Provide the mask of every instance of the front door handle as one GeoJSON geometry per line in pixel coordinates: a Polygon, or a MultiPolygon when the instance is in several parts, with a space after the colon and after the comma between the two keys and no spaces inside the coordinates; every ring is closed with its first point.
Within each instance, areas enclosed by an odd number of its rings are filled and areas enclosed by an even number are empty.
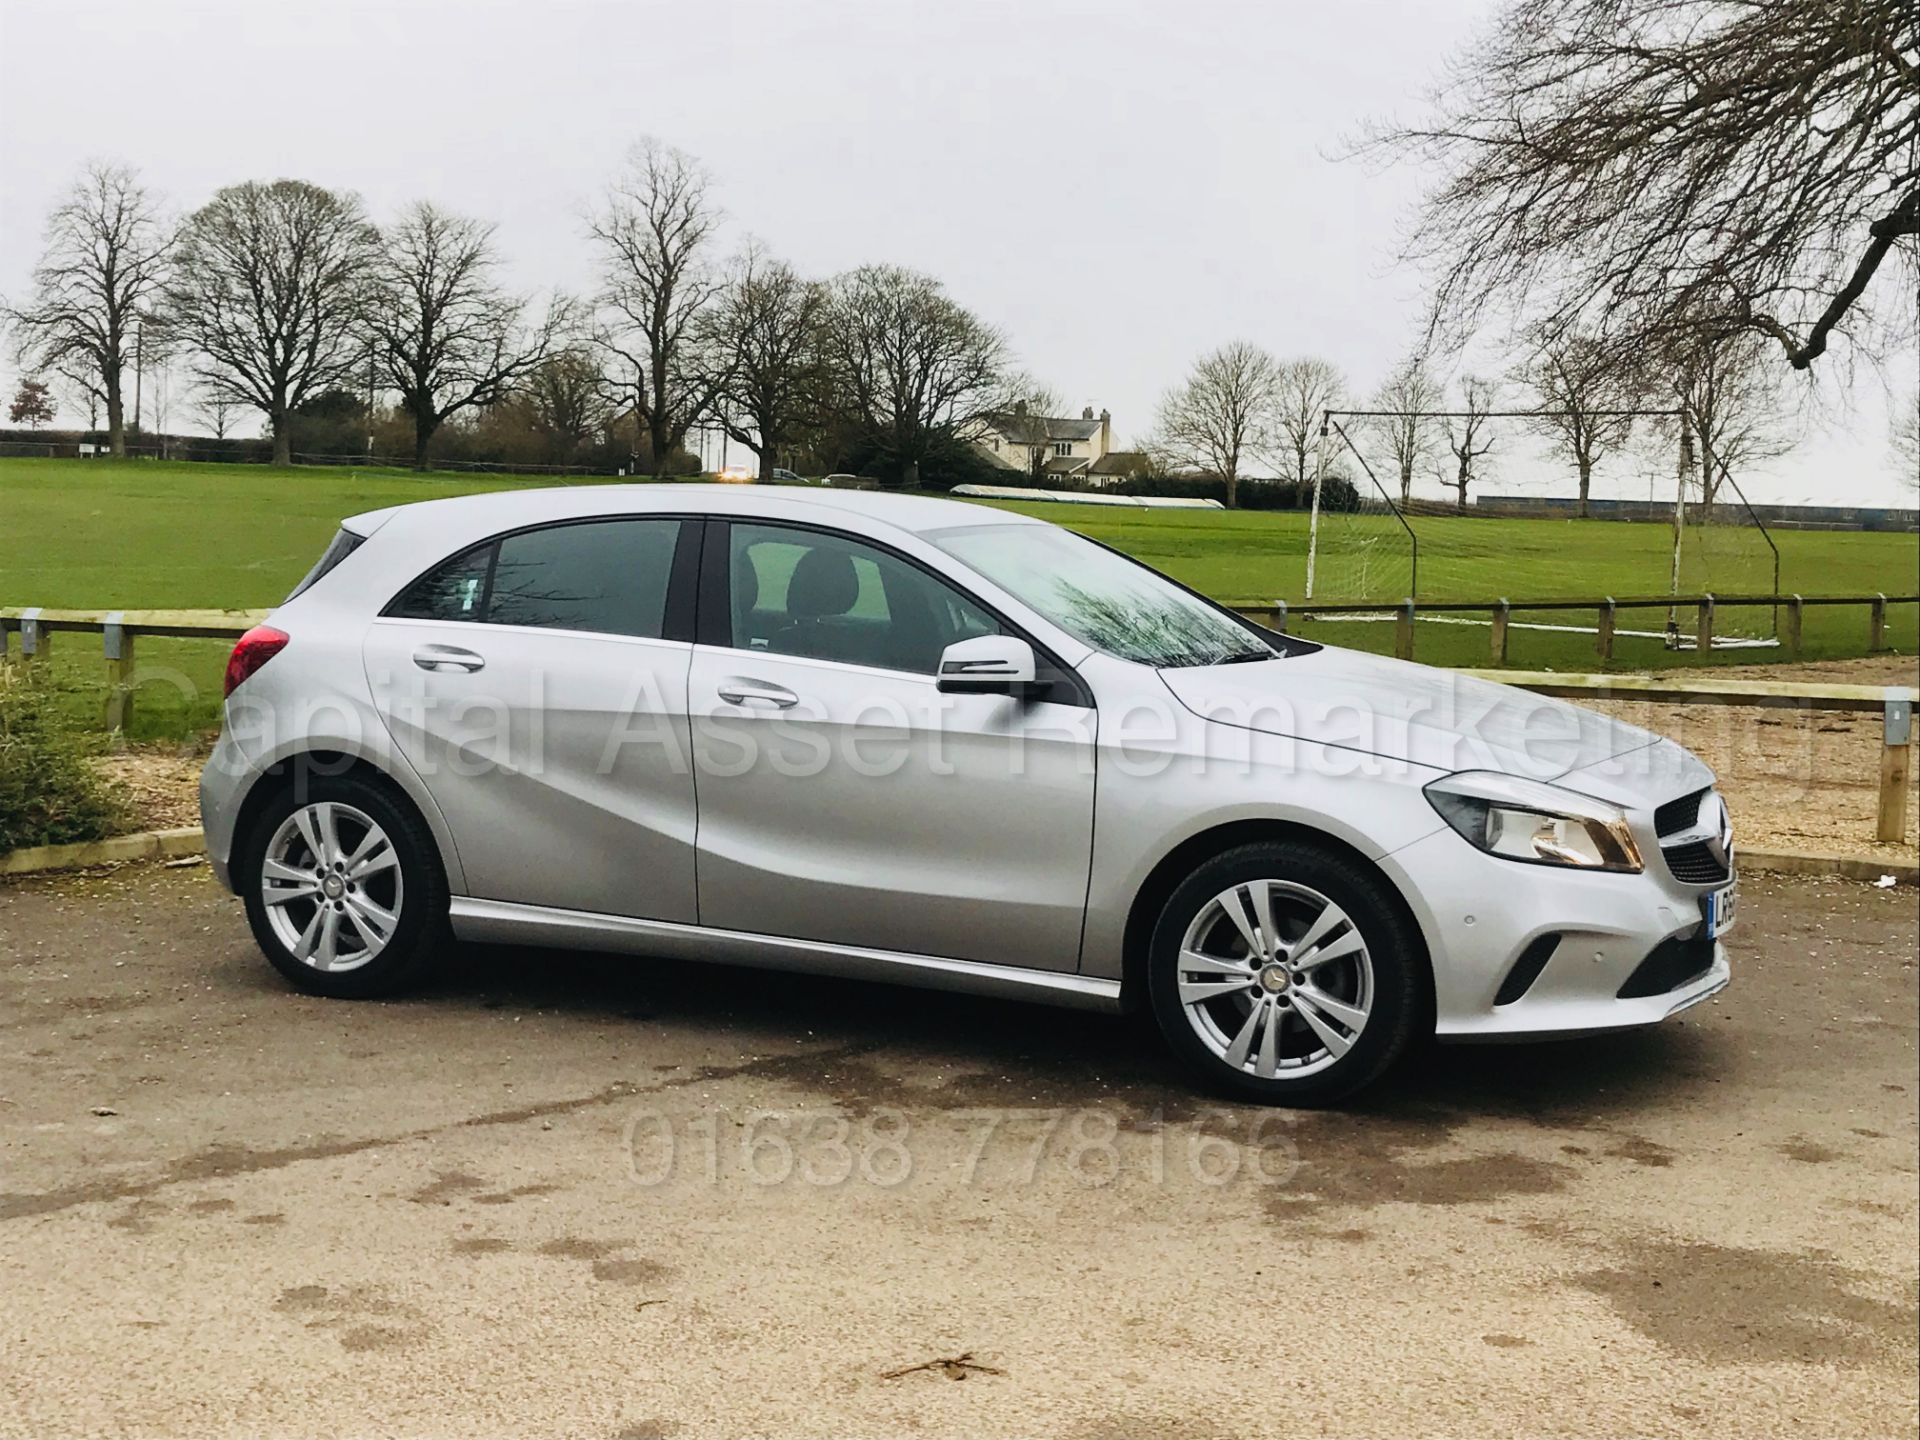
{"type": "Polygon", "coordinates": [[[473,651],[449,645],[429,644],[413,652],[413,663],[423,670],[435,673],[458,671],[470,673],[484,669],[484,657],[473,651]]]}
{"type": "Polygon", "coordinates": [[[749,677],[730,677],[719,684],[719,698],[729,704],[744,707],[766,707],[784,710],[791,708],[799,702],[796,693],[782,686],[749,677]]]}

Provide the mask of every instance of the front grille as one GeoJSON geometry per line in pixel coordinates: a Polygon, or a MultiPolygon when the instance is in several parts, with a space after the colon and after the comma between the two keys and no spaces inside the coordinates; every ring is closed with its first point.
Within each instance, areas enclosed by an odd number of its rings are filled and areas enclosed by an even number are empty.
{"type": "Polygon", "coordinates": [[[1697,821],[1702,800],[1710,791],[1703,789],[1667,802],[1655,810],[1655,829],[1663,839],[1693,826],[1697,821]]]}
{"type": "Polygon", "coordinates": [[[1694,843],[1663,849],[1662,853],[1670,872],[1676,880],[1686,884],[1709,885],[1721,883],[1729,878],[1730,871],[1726,865],[1716,857],[1705,842],[1694,843]]]}
{"type": "Polygon", "coordinates": [[[1713,965],[1715,944],[1703,927],[1692,936],[1672,937],[1658,944],[1630,975],[1617,992],[1617,998],[1642,998],[1670,993],[1705,974],[1713,965]]]}

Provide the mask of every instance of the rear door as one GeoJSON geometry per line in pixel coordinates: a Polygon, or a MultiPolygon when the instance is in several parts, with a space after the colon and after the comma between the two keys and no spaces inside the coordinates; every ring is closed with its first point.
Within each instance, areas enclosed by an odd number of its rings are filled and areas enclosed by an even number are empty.
{"type": "Polygon", "coordinates": [[[1057,970],[1077,967],[1090,861],[1094,783],[1094,712],[1070,679],[1054,701],[940,694],[934,677],[940,652],[950,642],[1002,629],[1002,621],[958,588],[892,551],[845,534],[800,526],[716,521],[709,524],[697,644],[689,684],[699,809],[699,900],[702,925],[883,949],[1057,970]]]}
{"type": "Polygon", "coordinates": [[[365,663],[380,715],[448,821],[474,897],[681,922],[695,920],[693,776],[689,759],[687,681],[700,522],[664,517],[613,517],[531,528],[487,541],[430,569],[391,602],[366,636],[365,663]]]}

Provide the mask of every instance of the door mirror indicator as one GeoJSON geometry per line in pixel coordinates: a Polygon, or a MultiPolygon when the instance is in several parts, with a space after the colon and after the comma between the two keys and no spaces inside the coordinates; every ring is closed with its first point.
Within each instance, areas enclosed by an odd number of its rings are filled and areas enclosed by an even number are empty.
{"type": "Polygon", "coordinates": [[[938,689],[943,693],[1025,695],[1038,689],[1036,656],[1030,643],[1015,636],[986,635],[954,643],[943,650],[938,669],[938,689]]]}

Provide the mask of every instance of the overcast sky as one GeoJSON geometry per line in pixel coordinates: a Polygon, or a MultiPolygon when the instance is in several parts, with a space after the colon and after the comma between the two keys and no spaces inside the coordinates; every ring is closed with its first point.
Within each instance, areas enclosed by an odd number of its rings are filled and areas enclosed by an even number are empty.
{"type": "MultiPolygon", "coordinates": [[[[183,210],[227,182],[289,175],[360,192],[377,219],[418,197],[494,220],[516,285],[587,290],[592,274],[580,216],[636,137],[653,133],[708,165],[735,238],[753,233],[804,270],[825,274],[873,260],[922,268],[1007,333],[1022,363],[1070,404],[1111,408],[1119,439],[1143,439],[1157,398],[1199,352],[1235,337],[1336,361],[1360,391],[1373,386],[1415,337],[1419,277],[1393,264],[1394,239],[1422,177],[1337,159],[1342,142],[1369,117],[1414,110],[1441,63],[1492,7],[1481,0],[1237,0],[616,0],[0,0],[0,295],[24,292],[45,212],[89,156],[126,160],[183,210]]],[[[1799,452],[1748,487],[1756,499],[1899,502],[1882,381],[1867,372],[1830,391],[1799,452]]],[[[1515,444],[1488,492],[1534,487],[1539,474],[1515,444]]],[[[1913,359],[1901,357],[1894,383],[1910,386],[1913,359]]]]}

